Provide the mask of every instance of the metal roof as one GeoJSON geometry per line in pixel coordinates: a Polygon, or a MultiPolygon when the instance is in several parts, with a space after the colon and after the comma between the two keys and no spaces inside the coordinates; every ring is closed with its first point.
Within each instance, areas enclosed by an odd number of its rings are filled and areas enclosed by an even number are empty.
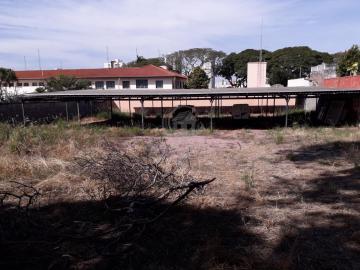
{"type": "Polygon", "coordinates": [[[318,97],[321,95],[360,95],[360,89],[341,89],[310,87],[288,87],[278,88],[271,87],[267,88],[229,88],[207,89],[151,89],[117,90],[79,90],[55,92],[25,94],[21,96],[21,99],[25,101],[38,100],[48,100],[101,99],[137,100],[146,99],[209,99],[217,97],[227,99],[263,98],[292,98],[297,96],[318,97]]]}

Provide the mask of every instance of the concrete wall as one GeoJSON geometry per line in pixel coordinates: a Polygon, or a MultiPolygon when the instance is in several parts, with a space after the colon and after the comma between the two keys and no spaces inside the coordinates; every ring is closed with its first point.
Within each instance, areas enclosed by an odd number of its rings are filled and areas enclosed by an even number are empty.
{"type": "Polygon", "coordinates": [[[294,79],[288,80],[288,87],[309,87],[311,86],[311,82],[303,78],[298,78],[300,79],[294,79]]]}
{"type": "Polygon", "coordinates": [[[267,87],[266,83],[266,79],[267,63],[265,62],[249,62],[247,66],[247,87],[251,88],[262,87],[267,87]]]}
{"type": "Polygon", "coordinates": [[[323,82],[323,87],[330,88],[360,88],[360,76],[348,76],[346,77],[340,77],[328,79],[325,79],[323,82]]]}

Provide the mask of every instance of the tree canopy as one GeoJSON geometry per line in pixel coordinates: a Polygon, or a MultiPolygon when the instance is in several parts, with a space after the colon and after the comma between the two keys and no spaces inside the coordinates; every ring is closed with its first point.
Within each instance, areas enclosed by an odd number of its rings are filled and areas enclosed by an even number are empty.
{"type": "Polygon", "coordinates": [[[140,67],[148,65],[162,66],[166,66],[170,69],[172,68],[171,65],[169,65],[165,63],[165,59],[163,57],[151,58],[146,58],[142,56],[137,56],[137,59],[126,64],[127,67],[140,67]]]}
{"type": "Polygon", "coordinates": [[[0,99],[2,100],[6,98],[7,94],[4,90],[3,85],[6,84],[8,85],[17,81],[16,73],[11,69],[4,68],[0,67],[0,99]]]}
{"type": "Polygon", "coordinates": [[[196,67],[202,67],[206,63],[211,63],[212,72],[215,73],[218,68],[221,64],[222,59],[227,55],[224,52],[215,50],[210,48],[191,48],[193,49],[183,50],[177,51],[166,56],[166,62],[173,67],[173,69],[185,75],[189,75],[196,67]]]}
{"type": "MultiPolygon", "coordinates": [[[[316,66],[324,62],[329,63],[333,62],[333,58],[330,54],[317,51],[307,47],[288,47],[271,52],[266,50],[263,51],[263,61],[268,62],[267,74],[270,84],[281,84],[287,86],[287,79],[302,78],[309,76],[312,66],[316,66]]],[[[250,62],[259,61],[260,50],[247,49],[239,53],[232,53],[223,59],[222,64],[218,71],[218,74],[228,80],[233,87],[246,87],[247,83],[247,63],[250,62]]]]}
{"type": "Polygon", "coordinates": [[[203,70],[199,67],[195,67],[188,77],[188,80],[186,84],[186,88],[193,89],[199,89],[208,88],[209,82],[210,80],[204,70],[203,70]]]}
{"type": "Polygon", "coordinates": [[[360,50],[358,45],[353,45],[350,49],[341,55],[339,60],[337,72],[339,76],[357,75],[359,71],[360,57],[360,50]]]}
{"type": "Polygon", "coordinates": [[[278,84],[287,85],[287,80],[290,79],[300,78],[304,78],[309,76],[311,71],[311,67],[318,65],[324,62],[327,63],[333,63],[333,57],[328,53],[320,52],[304,46],[300,47],[290,47],[281,49],[273,52],[270,59],[268,63],[268,72],[269,82],[271,85],[278,84]]]}
{"type": "MultiPolygon", "coordinates": [[[[223,59],[222,64],[218,70],[217,74],[223,77],[228,80],[231,86],[238,87],[246,87],[247,83],[247,63],[252,62],[259,61],[260,50],[247,49],[239,53],[232,53],[223,59]]],[[[271,56],[271,52],[264,50],[263,53],[263,57],[264,61],[268,61],[271,56]]]]}
{"type": "MultiPolygon", "coordinates": [[[[50,78],[46,80],[46,85],[44,90],[48,92],[62,91],[71,90],[75,90],[86,89],[90,88],[91,84],[90,80],[86,80],[78,79],[73,76],[59,75],[61,76],[55,77],[50,77],[50,78]]],[[[37,89],[38,92],[40,92],[44,89],[39,88],[41,89],[37,89]]]]}

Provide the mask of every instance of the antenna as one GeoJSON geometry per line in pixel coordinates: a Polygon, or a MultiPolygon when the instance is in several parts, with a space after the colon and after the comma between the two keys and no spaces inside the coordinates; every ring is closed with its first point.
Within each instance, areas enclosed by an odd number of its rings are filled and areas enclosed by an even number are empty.
{"type": "Polygon", "coordinates": [[[109,64],[109,49],[107,45],[106,47],[106,53],[107,61],[109,64]]]}
{"type": "Polygon", "coordinates": [[[38,60],[39,68],[41,71],[43,77],[43,72],[41,63],[40,50],[38,47],[38,60]]]}
{"type": "Polygon", "coordinates": [[[263,60],[263,18],[262,16],[261,21],[260,37],[260,49],[259,62],[262,62],[263,60]]]}
{"type": "Polygon", "coordinates": [[[27,65],[26,56],[24,56],[24,70],[27,70],[27,65]]]}

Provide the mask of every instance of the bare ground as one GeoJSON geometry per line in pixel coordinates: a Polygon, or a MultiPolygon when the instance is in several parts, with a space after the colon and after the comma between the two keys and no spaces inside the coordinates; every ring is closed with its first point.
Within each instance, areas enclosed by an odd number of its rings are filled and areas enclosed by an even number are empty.
{"type": "Polygon", "coordinates": [[[203,254],[188,258],[202,261],[197,268],[232,269],[272,268],[281,269],[360,269],[360,171],[357,166],[359,158],[359,130],[337,130],[333,129],[315,130],[298,129],[265,131],[257,130],[219,131],[209,136],[167,136],[167,143],[174,149],[173,156],[179,156],[186,152],[191,156],[193,170],[195,175],[210,177],[214,176],[218,179],[202,197],[194,199],[189,204],[200,211],[210,209],[217,213],[202,225],[209,226],[216,223],[216,218],[220,220],[219,228],[205,236],[203,254]],[[217,217],[224,214],[229,217],[217,217]]]}

